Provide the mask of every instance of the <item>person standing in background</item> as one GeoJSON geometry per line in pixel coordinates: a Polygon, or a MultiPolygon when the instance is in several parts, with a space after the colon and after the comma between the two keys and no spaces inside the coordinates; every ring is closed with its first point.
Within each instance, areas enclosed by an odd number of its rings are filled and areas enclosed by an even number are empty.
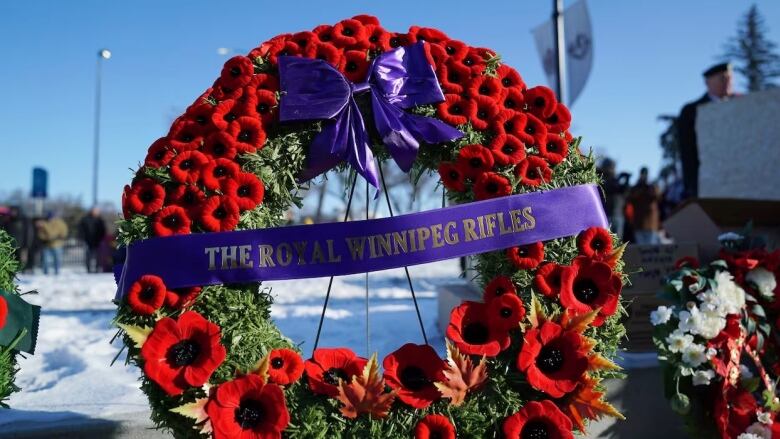
{"type": "Polygon", "coordinates": [[[634,208],[632,224],[636,244],[660,244],[660,237],[659,233],[660,225],[660,212],[659,208],[660,194],[659,188],[655,184],[648,182],[648,169],[644,166],[640,171],[639,179],[636,185],[631,188],[628,196],[628,200],[634,208]]]}
{"type": "Polygon", "coordinates": [[[51,269],[55,275],[59,273],[59,269],[61,264],[64,241],[67,237],[68,233],[68,228],[66,223],[54,213],[49,213],[46,220],[39,220],[36,225],[37,236],[41,243],[42,247],[42,264],[44,274],[48,274],[51,269]]]}
{"type": "Polygon", "coordinates": [[[695,101],[687,103],[682,109],[677,121],[680,157],[682,166],[682,175],[684,190],[686,198],[696,198],[698,194],[699,153],[695,126],[698,106],[711,102],[717,102],[726,100],[734,96],[733,89],[733,79],[732,66],[728,63],[722,63],[711,67],[703,73],[707,91],[702,97],[695,101]]]}
{"type": "Polygon", "coordinates": [[[625,206],[625,200],[630,186],[629,182],[630,174],[624,172],[616,177],[616,165],[614,161],[605,157],[599,170],[604,181],[604,195],[605,193],[604,206],[605,212],[612,231],[622,239],[624,232],[624,227],[625,219],[623,211],[625,206]]]}
{"type": "Polygon", "coordinates": [[[100,214],[98,207],[93,207],[81,220],[79,224],[79,233],[86,246],[86,267],[88,273],[98,273],[101,269],[99,262],[99,248],[106,234],[106,228],[105,223],[100,214]]]}

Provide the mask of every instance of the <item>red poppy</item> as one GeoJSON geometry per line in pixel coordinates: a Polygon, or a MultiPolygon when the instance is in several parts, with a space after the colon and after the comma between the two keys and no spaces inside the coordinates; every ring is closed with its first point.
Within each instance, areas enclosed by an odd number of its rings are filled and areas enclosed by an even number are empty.
{"type": "Polygon", "coordinates": [[[368,50],[372,53],[381,53],[390,49],[389,42],[390,34],[378,24],[365,24],[365,28],[366,38],[368,42],[368,50]]]}
{"type": "Polygon", "coordinates": [[[411,26],[408,33],[417,41],[424,41],[428,43],[440,43],[448,40],[449,39],[447,35],[438,29],[425,27],[411,26]]]}
{"type": "Polygon", "coordinates": [[[484,49],[476,48],[471,47],[462,58],[459,59],[459,62],[470,69],[473,74],[481,75],[484,72],[486,63],[486,53],[484,49]]]}
{"type": "Polygon", "coordinates": [[[490,357],[494,357],[509,346],[511,341],[508,331],[502,329],[492,321],[487,304],[465,300],[462,304],[452,310],[446,335],[456,346],[463,353],[475,355],[484,355],[490,357]]]}
{"type": "Polygon", "coordinates": [[[577,237],[577,246],[580,254],[589,257],[609,255],[612,251],[612,237],[607,229],[600,227],[591,227],[582,231],[577,237]]]}
{"type": "MultiPolygon", "coordinates": [[[[341,66],[342,51],[332,44],[326,42],[322,42],[317,44],[315,49],[314,58],[323,60],[336,67],[337,68],[341,66]]],[[[319,37],[322,39],[322,36],[319,37]]]]}
{"type": "Polygon", "coordinates": [[[504,276],[495,276],[485,287],[483,295],[483,301],[487,303],[504,294],[517,294],[516,288],[510,277],[504,276]]]}
{"type": "Polygon", "coordinates": [[[344,348],[322,348],[314,350],[313,358],[305,361],[304,366],[310,389],[315,393],[335,397],[339,394],[337,386],[340,379],[348,381],[355,375],[361,374],[367,362],[366,358],[359,357],[351,350],[344,348]]]}
{"type": "Polygon", "coordinates": [[[264,90],[268,91],[275,92],[279,90],[279,83],[277,78],[271,74],[267,73],[259,73],[253,77],[252,81],[246,86],[253,92],[257,90],[264,90]]]}
{"type": "Polygon", "coordinates": [[[448,417],[437,414],[428,414],[419,421],[414,430],[415,439],[456,439],[456,431],[454,426],[448,417]]]}
{"type": "Polygon", "coordinates": [[[388,386],[394,389],[400,401],[414,408],[422,409],[427,407],[436,400],[440,399],[441,395],[435,386],[434,382],[444,380],[443,369],[445,364],[433,348],[428,345],[418,345],[411,343],[407,343],[383,359],[384,378],[388,386]]]}
{"type": "Polygon", "coordinates": [[[501,64],[496,70],[496,76],[504,87],[508,89],[517,89],[522,92],[526,87],[526,85],[517,71],[513,68],[505,64],[501,64]]]}
{"type": "Polygon", "coordinates": [[[517,137],[526,144],[533,145],[540,145],[546,142],[547,138],[547,129],[543,122],[538,118],[532,114],[528,113],[524,113],[526,117],[526,122],[521,132],[517,132],[517,137]]]}
{"type": "Polygon", "coordinates": [[[391,49],[403,46],[408,46],[415,43],[416,41],[415,37],[407,33],[390,33],[389,44],[391,49]]]}
{"type": "Polygon", "coordinates": [[[249,210],[253,209],[262,203],[265,189],[263,183],[258,177],[251,173],[244,172],[240,172],[235,178],[224,180],[222,185],[222,189],[224,194],[233,198],[241,211],[249,210]]]}
{"type": "Polygon", "coordinates": [[[524,340],[521,351],[517,359],[517,368],[526,374],[526,378],[532,387],[549,395],[554,398],[559,398],[574,390],[581,381],[588,367],[588,349],[582,336],[576,331],[566,331],[559,325],[551,321],[545,321],[541,327],[528,330],[524,335],[524,340]]]}
{"type": "Polygon", "coordinates": [[[612,315],[616,312],[620,293],[622,288],[622,280],[607,264],[587,257],[579,256],[573,262],[571,266],[562,267],[560,298],[562,306],[578,314],[589,312],[598,308],[599,312],[591,326],[601,326],[606,318],[612,315]]]}
{"type": "Polygon", "coordinates": [[[127,295],[127,301],[133,312],[140,315],[151,315],[163,305],[166,297],[167,289],[164,283],[160,277],[152,275],[144,275],[132,284],[127,295]]]}
{"type": "Polygon", "coordinates": [[[264,126],[267,126],[276,120],[278,104],[275,92],[261,89],[257,89],[248,97],[244,104],[246,107],[248,112],[260,118],[264,126]]]}
{"type": "Polygon", "coordinates": [[[162,237],[176,235],[189,234],[191,231],[191,221],[186,210],[183,208],[175,205],[164,207],[164,208],[156,213],[152,221],[152,229],[155,235],[162,237]]]}
{"type": "Polygon", "coordinates": [[[206,406],[206,410],[213,428],[214,439],[240,438],[245,439],[260,439],[281,438],[281,432],[289,425],[290,418],[282,388],[275,384],[265,384],[260,376],[251,374],[220,384],[206,406]]]}
{"type": "Polygon", "coordinates": [[[555,110],[552,114],[544,120],[547,126],[548,132],[556,134],[562,133],[569,129],[572,118],[571,113],[565,105],[561,103],[557,103],[555,110]]]}
{"type": "Polygon", "coordinates": [[[201,226],[206,230],[212,232],[232,231],[238,224],[240,210],[236,201],[233,197],[222,195],[224,196],[214,196],[206,199],[201,206],[199,218],[201,226]]]}
{"type": "Polygon", "coordinates": [[[465,177],[457,165],[451,162],[440,162],[438,170],[442,184],[448,189],[457,192],[461,192],[465,191],[465,177]]]}
{"type": "Polygon", "coordinates": [[[449,58],[443,46],[439,44],[426,44],[424,47],[426,52],[426,56],[428,59],[429,63],[436,67],[437,73],[438,76],[438,68],[444,65],[449,58]]]}
{"type": "Polygon", "coordinates": [[[485,96],[478,95],[471,98],[471,99],[474,104],[474,109],[470,115],[469,120],[475,130],[486,130],[494,119],[498,116],[500,110],[495,100],[485,96]]]}
{"type": "Polygon", "coordinates": [[[220,81],[223,86],[233,89],[236,89],[244,86],[251,81],[252,75],[254,72],[254,67],[252,62],[248,57],[242,56],[235,56],[226,62],[222,70],[220,77],[220,81]]]}
{"type": "Polygon", "coordinates": [[[5,325],[7,321],[8,311],[8,307],[6,299],[4,297],[0,296],[0,329],[2,329],[5,325]]]}
{"type": "Polygon", "coordinates": [[[304,367],[303,361],[300,355],[294,350],[286,348],[272,350],[269,354],[269,367],[268,369],[269,381],[284,386],[297,381],[303,373],[304,367]]]}
{"type": "Polygon", "coordinates": [[[476,144],[464,146],[458,153],[457,163],[458,167],[463,175],[474,180],[480,175],[485,172],[492,170],[494,159],[490,151],[482,145],[476,144]]]}
{"type": "Polygon", "coordinates": [[[191,217],[196,217],[202,203],[205,198],[205,194],[196,185],[179,185],[168,192],[167,197],[169,204],[177,205],[183,207],[191,217]]]}
{"type": "Polygon", "coordinates": [[[175,155],[175,150],[174,152],[166,136],[158,139],[149,147],[147,155],[143,164],[148,167],[157,168],[168,165],[175,155]]]}
{"type": "Polygon", "coordinates": [[[447,54],[454,60],[460,60],[464,58],[467,54],[469,50],[469,46],[462,42],[457,40],[451,39],[441,43],[444,47],[447,54]]]}
{"type": "MultiPolygon", "coordinates": [[[[301,48],[300,46],[290,39],[280,39],[269,45],[267,51],[267,60],[273,65],[278,64],[278,56],[303,56],[305,52],[301,48]]],[[[309,50],[313,53],[314,49],[313,45],[309,50]]]]}
{"type": "Polygon", "coordinates": [[[163,205],[165,197],[165,189],[151,178],[144,178],[133,182],[131,187],[126,193],[124,205],[129,213],[133,214],[150,215],[161,209],[163,205]]]}
{"type": "Polygon", "coordinates": [[[259,57],[265,58],[268,56],[269,52],[274,45],[280,42],[286,41],[290,39],[292,35],[288,33],[286,34],[281,34],[274,37],[269,40],[264,42],[259,46],[250,51],[249,56],[250,59],[255,59],[259,57]]]}
{"type": "Polygon", "coordinates": [[[215,108],[212,114],[211,123],[219,130],[225,130],[229,127],[230,123],[242,116],[246,116],[247,114],[243,107],[238,100],[228,99],[219,103],[215,108]]]}
{"type": "Polygon", "coordinates": [[[207,162],[200,174],[200,181],[207,189],[216,190],[220,188],[223,182],[236,177],[241,172],[238,164],[232,160],[224,158],[219,158],[207,162]]]}
{"type": "Polygon", "coordinates": [[[189,119],[194,121],[204,129],[208,128],[211,121],[211,118],[215,108],[213,104],[207,100],[198,100],[186,110],[185,114],[189,119]]]}
{"type": "Polygon", "coordinates": [[[365,25],[379,25],[380,23],[377,17],[371,15],[365,14],[362,14],[352,17],[352,19],[356,20],[365,25]]]}
{"type": "Polygon", "coordinates": [[[199,151],[189,150],[178,155],[171,161],[170,173],[173,180],[180,183],[189,184],[197,182],[200,176],[201,171],[208,162],[208,157],[199,151]]]}
{"type": "Polygon", "coordinates": [[[536,242],[536,243],[513,247],[507,249],[506,252],[507,257],[514,267],[518,269],[525,270],[536,268],[541,263],[544,258],[544,246],[542,242],[536,242]]]}
{"type": "Polygon", "coordinates": [[[203,127],[194,121],[186,118],[180,118],[173,123],[167,137],[168,137],[171,147],[178,152],[194,150],[200,147],[202,143],[202,135],[204,131],[203,127]]]}
{"type": "Polygon", "coordinates": [[[545,182],[550,182],[552,175],[552,170],[543,158],[536,156],[529,156],[518,164],[515,169],[516,175],[520,180],[520,184],[531,187],[536,187],[545,182]]]}
{"type": "Polygon", "coordinates": [[[466,89],[470,83],[472,73],[469,69],[451,58],[437,67],[437,77],[439,80],[445,93],[462,94],[466,89]]]}
{"type": "Polygon", "coordinates": [[[350,50],[345,52],[341,70],[344,75],[351,81],[354,83],[360,83],[366,81],[369,67],[369,62],[365,51],[355,50],[350,50]]]}
{"type": "Polygon", "coordinates": [[[319,25],[312,30],[313,33],[316,34],[321,42],[332,42],[332,36],[333,26],[329,25],[319,25]]]}
{"type": "Polygon", "coordinates": [[[228,133],[224,131],[218,131],[209,135],[205,140],[202,152],[209,157],[215,159],[217,158],[234,159],[237,153],[236,142],[234,138],[228,133]]]}
{"type": "Polygon", "coordinates": [[[524,104],[524,97],[520,89],[516,88],[510,88],[506,89],[506,93],[500,102],[503,110],[514,111],[519,112],[523,110],[524,104]]]}
{"type": "Polygon", "coordinates": [[[542,294],[547,297],[555,297],[560,294],[561,282],[561,266],[554,263],[545,263],[539,266],[534,276],[533,284],[537,292],[542,294]]]}
{"type": "Polygon", "coordinates": [[[569,148],[567,143],[564,138],[556,134],[547,134],[546,141],[539,144],[537,144],[540,156],[546,160],[550,165],[556,165],[562,162],[567,156],[569,148]]]}
{"type": "Polygon", "coordinates": [[[477,75],[470,80],[468,86],[468,92],[471,96],[475,96],[479,95],[489,97],[497,102],[501,102],[506,94],[506,90],[502,85],[499,79],[485,75],[477,75]]]}
{"type": "Polygon", "coordinates": [[[300,53],[307,57],[311,57],[316,47],[317,43],[319,43],[319,38],[314,32],[304,31],[293,34],[290,40],[298,46],[300,53]]]}
{"type": "Polygon", "coordinates": [[[242,96],[244,91],[244,87],[234,88],[229,87],[224,85],[221,79],[217,79],[212,87],[213,91],[211,97],[218,102],[229,99],[240,99],[242,96]]]}
{"type": "Polygon", "coordinates": [[[360,21],[352,19],[345,19],[333,26],[331,34],[332,42],[336,47],[343,48],[359,48],[368,49],[368,44],[367,37],[364,26],[360,21]]]}
{"type": "Polygon", "coordinates": [[[182,309],[192,304],[202,291],[202,287],[189,287],[187,288],[183,288],[171,289],[167,291],[165,302],[166,306],[175,309],[182,309]]]}
{"type": "Polygon", "coordinates": [[[550,88],[543,86],[536,86],[525,91],[525,101],[528,106],[529,111],[533,114],[542,119],[548,118],[552,115],[556,108],[557,102],[554,92],[550,88]]]}
{"type": "Polygon", "coordinates": [[[503,422],[503,431],[506,439],[574,439],[571,420],[550,400],[532,401],[525,404],[520,411],[509,417],[503,422]]]}
{"type": "Polygon", "coordinates": [[[473,102],[456,94],[445,94],[445,101],[439,104],[437,113],[440,119],[446,123],[454,126],[466,124],[473,115],[475,107],[473,102]]]}
{"type": "Polygon", "coordinates": [[[528,121],[528,114],[512,110],[503,110],[493,122],[493,130],[499,134],[504,134],[511,135],[528,144],[533,144],[533,137],[527,135],[524,131],[528,121]]]}
{"type": "Polygon", "coordinates": [[[679,259],[675,262],[675,269],[680,269],[684,267],[688,267],[694,269],[698,269],[700,266],[700,262],[696,257],[690,256],[686,256],[679,259]]]}
{"type": "Polygon", "coordinates": [[[180,395],[188,388],[201,386],[206,383],[213,373],[226,357],[226,351],[220,341],[221,331],[219,326],[210,322],[198,313],[193,311],[186,311],[179,316],[178,320],[167,317],[158,320],[141,349],[141,356],[144,361],[144,371],[147,377],[156,383],[169,395],[180,395]]]}
{"type": "Polygon", "coordinates": [[[525,146],[517,137],[510,135],[501,133],[492,140],[489,146],[495,162],[496,164],[501,166],[514,165],[520,162],[526,157],[525,146]]]}
{"type": "Polygon", "coordinates": [[[491,318],[500,329],[509,330],[516,329],[525,316],[526,312],[524,305],[520,297],[515,294],[504,294],[494,298],[488,304],[488,312],[491,318]]]}
{"type": "Polygon", "coordinates": [[[512,192],[512,186],[510,181],[505,177],[499,174],[491,172],[482,173],[477,179],[473,187],[476,200],[482,200],[495,198],[510,195],[512,192]]]}
{"type": "Polygon", "coordinates": [[[257,118],[245,116],[237,119],[230,124],[229,131],[236,141],[236,147],[239,153],[252,153],[263,147],[266,140],[266,134],[261,123],[257,118]]]}

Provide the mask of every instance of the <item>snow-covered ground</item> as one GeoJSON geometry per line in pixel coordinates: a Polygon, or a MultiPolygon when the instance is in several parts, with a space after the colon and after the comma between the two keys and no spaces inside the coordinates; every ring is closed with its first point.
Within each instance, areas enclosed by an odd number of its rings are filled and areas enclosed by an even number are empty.
{"type": "MultiPolygon", "coordinates": [[[[110,324],[114,312],[113,297],[115,288],[112,274],[88,274],[67,269],[57,277],[38,274],[20,276],[20,286],[23,291],[37,290],[40,294],[26,296],[28,300],[43,307],[36,355],[20,360],[21,371],[16,382],[23,390],[10,398],[12,410],[0,411],[0,425],[43,419],[51,421],[63,417],[84,415],[93,419],[146,411],[147,403],[138,386],[139,370],[124,365],[122,357],[111,368],[110,363],[119,350],[119,343],[108,344],[115,331],[110,324]]],[[[422,337],[403,269],[369,274],[370,349],[379,353],[380,358],[408,341],[422,343],[422,337]]],[[[277,324],[288,337],[301,344],[305,355],[310,354],[325,295],[328,278],[269,282],[276,300],[271,312],[277,324]]],[[[366,352],[365,290],[365,274],[335,278],[319,346],[346,346],[362,354],[366,352]]],[[[456,260],[409,268],[430,342],[443,354],[443,339],[436,326],[436,286],[458,281],[459,266],[456,260]]]]}

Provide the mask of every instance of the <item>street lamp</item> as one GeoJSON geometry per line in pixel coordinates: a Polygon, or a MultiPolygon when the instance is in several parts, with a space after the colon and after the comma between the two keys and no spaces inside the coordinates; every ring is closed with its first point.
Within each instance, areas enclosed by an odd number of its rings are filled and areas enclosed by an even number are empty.
{"type": "Polygon", "coordinates": [[[97,206],[98,196],[98,177],[99,155],[100,131],[101,99],[101,77],[102,61],[110,59],[112,54],[110,50],[106,49],[101,49],[98,53],[96,68],[96,83],[95,106],[94,141],[93,168],[92,206],[97,206]]]}

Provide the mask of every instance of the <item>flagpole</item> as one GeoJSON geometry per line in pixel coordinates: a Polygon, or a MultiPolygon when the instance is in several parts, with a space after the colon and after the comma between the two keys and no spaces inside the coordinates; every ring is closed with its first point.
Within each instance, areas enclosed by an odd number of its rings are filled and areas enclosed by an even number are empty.
{"type": "Polygon", "coordinates": [[[555,44],[556,66],[556,75],[557,79],[556,86],[556,93],[557,97],[560,102],[565,102],[564,97],[567,93],[566,80],[565,82],[566,74],[565,58],[566,52],[564,30],[563,7],[563,0],[553,0],[553,12],[552,16],[553,22],[555,44]]]}

